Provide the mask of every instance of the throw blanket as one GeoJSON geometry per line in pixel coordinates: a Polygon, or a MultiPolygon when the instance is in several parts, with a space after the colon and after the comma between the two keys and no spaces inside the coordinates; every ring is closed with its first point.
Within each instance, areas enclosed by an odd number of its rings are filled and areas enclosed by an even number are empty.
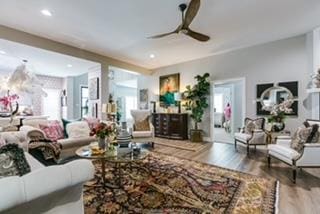
{"type": "Polygon", "coordinates": [[[31,140],[29,143],[29,147],[28,145],[29,150],[36,150],[42,153],[43,158],[47,161],[49,160],[53,160],[57,163],[61,152],[62,146],[60,143],[54,142],[50,140],[46,139],[38,139],[36,140],[31,140]]]}

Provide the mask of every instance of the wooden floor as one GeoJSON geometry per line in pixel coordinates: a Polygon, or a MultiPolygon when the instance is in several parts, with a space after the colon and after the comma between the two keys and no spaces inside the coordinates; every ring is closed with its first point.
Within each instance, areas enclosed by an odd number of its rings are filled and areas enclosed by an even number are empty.
{"type": "Polygon", "coordinates": [[[258,147],[256,151],[252,148],[250,157],[247,157],[245,147],[239,146],[238,151],[235,150],[233,145],[222,143],[214,143],[206,149],[197,153],[184,150],[156,145],[155,150],[159,152],[211,164],[240,171],[255,175],[261,176],[266,178],[271,177],[280,181],[280,196],[279,213],[284,214],[320,214],[320,169],[304,169],[298,172],[296,185],[291,182],[291,169],[285,164],[275,160],[273,160],[271,169],[267,168],[266,155],[266,151],[264,146],[258,147]]]}

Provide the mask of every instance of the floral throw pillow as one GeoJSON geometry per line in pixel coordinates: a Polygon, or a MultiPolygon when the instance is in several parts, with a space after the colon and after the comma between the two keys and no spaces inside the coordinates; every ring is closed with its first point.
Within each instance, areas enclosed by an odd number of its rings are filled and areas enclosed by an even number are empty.
{"type": "Polygon", "coordinates": [[[293,136],[291,142],[291,148],[295,150],[300,153],[302,152],[303,148],[305,143],[314,143],[318,142],[319,138],[319,136],[318,127],[315,127],[311,126],[309,127],[299,127],[298,129],[293,136]]]}
{"type": "Polygon", "coordinates": [[[262,118],[259,118],[254,120],[249,118],[246,118],[245,123],[245,127],[244,132],[248,134],[250,134],[256,129],[263,129],[264,124],[264,120],[266,119],[262,118]]]}
{"type": "Polygon", "coordinates": [[[58,141],[56,140],[62,139],[64,138],[64,134],[63,130],[58,121],[51,121],[48,125],[44,125],[40,124],[39,126],[40,128],[45,134],[47,138],[53,141],[58,141]]]}
{"type": "Polygon", "coordinates": [[[31,170],[29,165],[25,157],[23,149],[21,148],[16,144],[9,144],[2,146],[0,149],[0,178],[11,176],[21,176],[26,174],[30,172],[31,170]]]}

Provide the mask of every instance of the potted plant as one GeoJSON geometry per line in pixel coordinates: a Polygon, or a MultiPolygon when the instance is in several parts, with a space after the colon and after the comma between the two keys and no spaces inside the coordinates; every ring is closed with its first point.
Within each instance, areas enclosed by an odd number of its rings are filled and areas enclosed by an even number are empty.
{"type": "Polygon", "coordinates": [[[100,149],[103,150],[105,150],[107,146],[106,143],[106,137],[108,141],[108,137],[113,136],[116,131],[115,125],[113,123],[108,125],[104,123],[100,123],[94,128],[93,128],[90,134],[90,136],[96,136],[98,140],[98,144],[100,149]]]}
{"type": "Polygon", "coordinates": [[[186,88],[186,91],[184,92],[185,102],[184,106],[186,110],[191,111],[191,113],[190,117],[193,119],[194,123],[194,129],[190,129],[190,137],[192,142],[202,142],[203,140],[203,131],[199,129],[198,124],[202,122],[203,114],[204,116],[205,109],[209,107],[208,98],[209,93],[210,95],[210,88],[209,75],[210,74],[206,73],[203,75],[198,75],[194,78],[197,80],[197,84],[195,84],[192,88],[189,84],[186,88]]]}
{"type": "Polygon", "coordinates": [[[262,109],[270,112],[270,116],[268,119],[268,123],[270,123],[272,124],[271,129],[271,131],[276,132],[278,132],[284,130],[285,126],[285,125],[284,121],[287,114],[291,114],[293,111],[292,107],[291,107],[294,102],[292,99],[288,99],[290,100],[286,100],[279,104],[276,104],[269,107],[263,107],[262,109]]]}

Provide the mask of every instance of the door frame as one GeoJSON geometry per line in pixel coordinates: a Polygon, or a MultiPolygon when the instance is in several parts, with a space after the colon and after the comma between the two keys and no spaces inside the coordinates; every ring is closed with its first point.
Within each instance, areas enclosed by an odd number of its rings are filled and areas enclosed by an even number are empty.
{"type": "MultiPolygon", "coordinates": [[[[227,79],[215,80],[211,81],[211,93],[210,100],[211,98],[210,110],[211,108],[210,115],[210,141],[214,142],[214,117],[214,90],[215,86],[220,85],[227,84],[231,84],[235,82],[242,82],[242,95],[243,93],[242,100],[242,118],[244,119],[246,116],[246,78],[244,77],[240,77],[238,78],[233,78],[227,79]]],[[[234,100],[234,89],[232,89],[232,100],[234,100]]],[[[234,109],[235,107],[232,103],[232,112],[234,112],[234,109]]],[[[232,129],[234,125],[233,122],[233,113],[232,115],[232,129]]]]}

